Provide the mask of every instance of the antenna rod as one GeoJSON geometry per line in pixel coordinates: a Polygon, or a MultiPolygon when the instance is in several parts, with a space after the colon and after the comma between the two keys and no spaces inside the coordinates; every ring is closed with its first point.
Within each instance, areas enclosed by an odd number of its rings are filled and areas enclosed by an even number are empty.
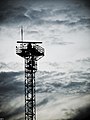
{"type": "Polygon", "coordinates": [[[23,42],[23,26],[21,26],[21,39],[23,42]]]}

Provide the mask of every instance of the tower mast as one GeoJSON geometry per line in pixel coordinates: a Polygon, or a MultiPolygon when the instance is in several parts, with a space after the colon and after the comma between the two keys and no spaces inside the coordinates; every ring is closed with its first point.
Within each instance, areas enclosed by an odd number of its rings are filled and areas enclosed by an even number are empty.
{"type": "Polygon", "coordinates": [[[16,54],[24,58],[25,60],[25,120],[36,120],[36,98],[35,83],[35,74],[37,70],[37,60],[38,60],[44,56],[44,48],[43,48],[37,44],[41,44],[43,42],[29,42],[23,41],[23,32],[23,28],[21,28],[21,39],[22,41],[17,41],[17,45],[19,46],[16,46],[16,54]]]}
{"type": "Polygon", "coordinates": [[[21,39],[23,42],[23,26],[21,26],[21,39]]]}

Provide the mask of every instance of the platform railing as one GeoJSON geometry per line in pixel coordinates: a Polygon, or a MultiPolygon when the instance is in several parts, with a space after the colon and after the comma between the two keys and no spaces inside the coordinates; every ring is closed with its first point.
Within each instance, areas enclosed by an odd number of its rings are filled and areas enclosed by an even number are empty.
{"type": "MultiPolygon", "coordinates": [[[[18,44],[20,45],[16,46],[16,53],[21,53],[23,49],[24,50],[28,50],[28,44],[18,44]]],[[[44,55],[44,50],[41,46],[37,45],[33,45],[32,49],[33,51],[33,47],[35,49],[40,53],[44,55]]]]}

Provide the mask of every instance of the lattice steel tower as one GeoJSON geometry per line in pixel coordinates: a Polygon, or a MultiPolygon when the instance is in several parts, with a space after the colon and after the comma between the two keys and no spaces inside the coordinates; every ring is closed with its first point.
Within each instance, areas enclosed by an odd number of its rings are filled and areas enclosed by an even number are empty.
{"type": "Polygon", "coordinates": [[[16,47],[16,54],[24,58],[25,60],[25,120],[36,120],[36,99],[35,95],[36,97],[35,92],[35,73],[37,70],[37,60],[38,60],[44,56],[44,48],[43,48],[37,44],[43,43],[41,42],[29,42],[23,41],[23,28],[21,28],[21,37],[22,41],[17,41],[18,45],[16,47]]]}

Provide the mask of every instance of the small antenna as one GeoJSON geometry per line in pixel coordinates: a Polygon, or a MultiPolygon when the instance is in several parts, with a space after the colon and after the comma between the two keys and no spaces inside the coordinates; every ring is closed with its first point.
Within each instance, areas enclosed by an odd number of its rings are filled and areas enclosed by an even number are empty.
{"type": "Polygon", "coordinates": [[[22,45],[22,49],[23,47],[23,26],[21,26],[21,35],[22,45]]]}
{"type": "Polygon", "coordinates": [[[23,43],[23,26],[21,26],[21,39],[23,43]]]}

